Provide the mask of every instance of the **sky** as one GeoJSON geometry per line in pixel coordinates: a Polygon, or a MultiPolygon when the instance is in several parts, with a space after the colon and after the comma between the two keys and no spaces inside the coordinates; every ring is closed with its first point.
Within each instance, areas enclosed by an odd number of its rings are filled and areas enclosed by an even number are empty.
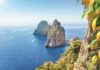
{"type": "Polygon", "coordinates": [[[3,25],[30,25],[34,24],[34,25],[38,23],[42,20],[46,20],[50,23],[52,23],[54,19],[58,19],[60,22],[68,24],[69,23],[83,23],[87,21],[85,19],[81,19],[81,17],[83,10],[83,6],[82,6],[80,1],[77,5],[77,0],[0,0],[0,26],[3,25]]]}

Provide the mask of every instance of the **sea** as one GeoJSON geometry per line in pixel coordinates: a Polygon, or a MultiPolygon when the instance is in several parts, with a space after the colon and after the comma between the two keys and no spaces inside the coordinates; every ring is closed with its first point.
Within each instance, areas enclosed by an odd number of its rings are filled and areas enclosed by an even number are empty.
{"type": "MultiPolygon", "coordinates": [[[[42,64],[47,61],[50,61],[55,62],[60,58],[61,54],[63,54],[69,46],[62,47],[56,48],[45,48],[45,44],[47,40],[47,37],[43,36],[35,35],[33,35],[34,29],[37,27],[31,26],[4,26],[0,27],[0,70],[34,70],[42,64]]],[[[80,37],[80,38],[82,41],[84,37],[87,30],[87,27],[86,26],[82,26],[78,25],[80,26],[67,25],[63,25],[65,29],[66,33],[66,40],[70,40],[72,38],[76,37],[80,37]]]]}

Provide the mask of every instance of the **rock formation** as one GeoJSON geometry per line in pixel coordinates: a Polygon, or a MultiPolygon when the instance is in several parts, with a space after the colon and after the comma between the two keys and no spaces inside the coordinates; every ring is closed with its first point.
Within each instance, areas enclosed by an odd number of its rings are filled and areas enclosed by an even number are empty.
{"type": "Polygon", "coordinates": [[[50,31],[48,33],[48,39],[46,45],[46,47],[51,47],[64,46],[66,44],[65,35],[65,31],[63,27],[62,27],[60,22],[58,20],[54,20],[53,25],[51,27],[50,31]]]}
{"type": "Polygon", "coordinates": [[[48,22],[44,20],[39,23],[37,28],[35,29],[34,34],[39,35],[47,35],[49,30],[50,30],[51,26],[50,28],[50,25],[48,25],[48,22]]]}

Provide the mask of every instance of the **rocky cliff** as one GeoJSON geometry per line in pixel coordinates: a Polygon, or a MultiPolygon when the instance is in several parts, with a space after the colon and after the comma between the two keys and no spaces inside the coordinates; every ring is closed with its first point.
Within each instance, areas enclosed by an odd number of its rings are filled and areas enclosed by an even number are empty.
{"type": "Polygon", "coordinates": [[[47,35],[49,31],[51,28],[51,27],[48,23],[48,22],[44,20],[40,22],[34,32],[35,35],[47,35]]]}
{"type": "Polygon", "coordinates": [[[60,22],[58,20],[54,20],[53,25],[51,27],[50,31],[48,33],[48,39],[46,45],[46,47],[51,47],[64,46],[66,44],[65,35],[65,31],[63,27],[62,27],[60,22]]]}

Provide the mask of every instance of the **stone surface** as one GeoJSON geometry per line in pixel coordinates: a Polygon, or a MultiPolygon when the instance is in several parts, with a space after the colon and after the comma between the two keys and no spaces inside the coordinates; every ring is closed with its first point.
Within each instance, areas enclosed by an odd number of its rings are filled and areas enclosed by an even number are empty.
{"type": "Polygon", "coordinates": [[[49,30],[50,30],[51,27],[50,26],[47,21],[44,20],[40,22],[34,32],[34,34],[39,35],[47,35],[49,30]]]}
{"type": "Polygon", "coordinates": [[[63,27],[62,27],[60,22],[59,21],[55,19],[52,26],[51,27],[50,31],[48,33],[48,39],[46,45],[46,47],[51,47],[64,46],[66,44],[65,35],[65,31],[63,27]]]}

